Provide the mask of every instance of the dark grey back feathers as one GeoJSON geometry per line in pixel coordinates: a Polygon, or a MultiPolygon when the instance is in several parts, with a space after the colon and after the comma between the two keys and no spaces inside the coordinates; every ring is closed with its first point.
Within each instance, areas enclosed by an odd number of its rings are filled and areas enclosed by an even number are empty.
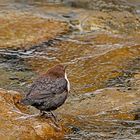
{"type": "Polygon", "coordinates": [[[62,100],[66,100],[67,93],[66,95],[67,89],[67,82],[65,78],[64,77],[56,78],[57,79],[47,76],[43,76],[41,77],[33,83],[28,93],[24,99],[23,98],[22,103],[26,104],[27,105],[32,105],[39,109],[43,107],[45,108],[44,110],[48,108],[48,109],[52,107],[59,106],[65,101],[61,101],[62,100]],[[51,104],[47,104],[47,102],[50,103],[51,101],[51,104]],[[56,100],[61,100],[60,101],[56,101],[56,100]],[[64,96],[66,97],[63,97],[64,96]]]}

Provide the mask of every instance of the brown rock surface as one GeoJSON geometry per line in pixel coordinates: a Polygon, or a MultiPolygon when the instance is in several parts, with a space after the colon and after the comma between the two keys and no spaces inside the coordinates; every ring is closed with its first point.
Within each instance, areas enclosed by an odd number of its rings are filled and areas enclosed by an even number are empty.
{"type": "Polygon", "coordinates": [[[124,10],[132,12],[136,11],[134,10],[134,6],[133,6],[130,4],[129,4],[127,0],[75,0],[77,1],[73,0],[64,0],[66,4],[74,7],[79,7],[87,9],[95,10],[108,11],[112,11],[112,10],[116,11],[120,11],[124,10]]]}
{"type": "Polygon", "coordinates": [[[59,139],[63,136],[63,132],[59,129],[56,129],[51,121],[49,120],[38,117],[34,117],[26,118],[29,114],[25,114],[27,113],[31,113],[27,108],[20,105],[20,106],[18,105],[19,108],[17,108],[16,102],[21,98],[19,93],[18,93],[14,91],[8,91],[1,89],[0,90],[0,138],[1,140],[16,139],[24,140],[28,139],[32,140],[45,139],[50,139],[52,138],[59,139]]]}
{"type": "Polygon", "coordinates": [[[140,107],[139,101],[139,97],[140,97],[139,91],[127,91],[119,90],[116,88],[106,88],[104,89],[98,90],[92,93],[87,93],[78,99],[78,97],[72,100],[68,100],[70,101],[62,108],[64,109],[60,109],[63,113],[64,111],[64,110],[68,109],[68,112],[65,111],[65,114],[71,114],[75,116],[78,115],[92,115],[95,117],[101,117],[102,115],[103,119],[110,117],[109,118],[125,119],[132,120],[135,118],[131,112],[139,107],[140,107]],[[129,114],[125,116],[122,115],[125,114],[129,114]],[[75,105],[76,103],[76,107],[75,105]],[[130,113],[130,117],[129,115],[130,113]]]}
{"type": "Polygon", "coordinates": [[[55,38],[56,36],[61,34],[67,31],[67,24],[63,22],[55,20],[47,19],[41,17],[25,12],[24,13],[20,12],[8,11],[9,12],[5,12],[1,15],[0,16],[0,25],[1,23],[0,31],[1,29],[0,36],[0,48],[26,48],[31,47],[31,46],[41,42],[49,40],[55,38]]]}

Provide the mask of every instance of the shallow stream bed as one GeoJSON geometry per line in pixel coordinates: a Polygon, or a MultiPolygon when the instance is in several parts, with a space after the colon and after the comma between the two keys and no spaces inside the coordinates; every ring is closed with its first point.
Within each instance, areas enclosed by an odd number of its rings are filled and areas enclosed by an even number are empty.
{"type": "MultiPolygon", "coordinates": [[[[31,84],[40,74],[44,73],[52,66],[59,63],[68,64],[67,72],[71,85],[71,92],[65,104],[60,108],[56,112],[59,118],[61,118],[60,123],[64,128],[65,132],[62,139],[75,140],[98,140],[102,139],[113,140],[121,139],[126,140],[140,140],[140,38],[140,21],[138,1],[133,2],[131,1],[125,3],[129,5],[118,7],[123,3],[119,2],[117,7],[111,6],[108,12],[108,9],[100,10],[101,6],[89,8],[89,4],[83,6],[83,2],[82,0],[76,3],[48,0],[50,2],[42,1],[13,1],[6,1],[0,0],[0,74],[0,88],[17,91],[24,95],[28,90],[31,84]],[[131,8],[136,5],[136,11],[132,11],[131,8]]],[[[37,137],[33,137],[33,139],[40,139],[37,137]]],[[[103,5],[105,0],[101,0],[103,5]]],[[[7,138],[6,133],[4,138],[7,138]]]]}

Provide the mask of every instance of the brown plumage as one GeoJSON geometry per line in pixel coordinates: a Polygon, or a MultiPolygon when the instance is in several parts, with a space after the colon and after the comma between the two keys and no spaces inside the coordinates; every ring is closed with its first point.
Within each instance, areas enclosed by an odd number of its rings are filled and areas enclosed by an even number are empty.
{"type": "Polygon", "coordinates": [[[35,107],[41,111],[42,112],[44,111],[49,112],[56,109],[62,105],[65,101],[67,97],[67,95],[69,91],[69,82],[66,75],[65,67],[62,65],[56,65],[47,71],[47,73],[43,75],[34,82],[31,87],[28,93],[24,99],[21,102],[26,105],[30,105],[35,107]]]}

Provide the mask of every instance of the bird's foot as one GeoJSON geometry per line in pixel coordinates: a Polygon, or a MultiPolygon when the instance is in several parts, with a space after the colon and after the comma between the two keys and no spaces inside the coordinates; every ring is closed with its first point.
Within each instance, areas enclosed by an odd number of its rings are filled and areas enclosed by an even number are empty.
{"type": "Polygon", "coordinates": [[[47,112],[45,111],[41,111],[40,114],[40,116],[47,118],[46,119],[50,118],[53,123],[50,124],[54,126],[55,129],[56,127],[56,130],[60,131],[62,129],[59,125],[57,117],[52,111],[47,112]]]}
{"type": "Polygon", "coordinates": [[[44,116],[46,118],[52,118],[56,121],[58,121],[56,115],[51,111],[49,112],[45,111],[41,111],[40,114],[40,116],[44,116]]]}
{"type": "Polygon", "coordinates": [[[41,110],[40,115],[41,117],[50,118],[52,117],[52,114],[50,112],[42,111],[41,110]]]}

